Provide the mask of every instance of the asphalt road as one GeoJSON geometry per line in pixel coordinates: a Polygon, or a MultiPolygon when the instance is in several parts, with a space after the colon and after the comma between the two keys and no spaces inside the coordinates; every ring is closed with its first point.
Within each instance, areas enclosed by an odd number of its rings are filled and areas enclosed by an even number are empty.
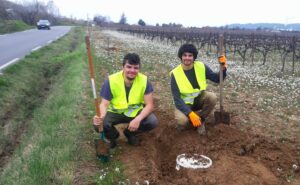
{"type": "Polygon", "coordinates": [[[10,34],[0,35],[0,72],[6,67],[18,61],[27,55],[41,48],[42,47],[47,45],[61,37],[70,31],[71,26],[55,26],[50,28],[52,30],[41,30],[33,29],[14,33],[10,34]]]}

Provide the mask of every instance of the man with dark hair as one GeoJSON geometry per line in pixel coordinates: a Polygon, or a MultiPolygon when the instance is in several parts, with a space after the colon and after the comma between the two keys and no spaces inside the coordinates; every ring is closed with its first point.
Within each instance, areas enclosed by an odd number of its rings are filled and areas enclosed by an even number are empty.
{"type": "Polygon", "coordinates": [[[138,55],[134,53],[127,53],[123,59],[123,70],[109,76],[104,82],[101,88],[100,95],[102,98],[100,105],[100,117],[96,116],[93,119],[95,130],[98,131],[97,125],[103,122],[104,128],[104,135],[110,142],[110,147],[113,148],[117,145],[116,140],[120,135],[114,125],[124,123],[129,123],[128,127],[124,130],[124,134],[127,138],[129,144],[135,146],[139,144],[136,134],[154,129],[158,123],[156,116],[152,112],[154,107],[153,98],[153,88],[146,76],[139,72],[141,64],[140,63],[140,59],[138,55]]]}
{"type": "MultiPolygon", "coordinates": [[[[205,125],[205,120],[214,108],[216,104],[217,98],[215,94],[211,92],[206,91],[207,84],[205,79],[208,79],[216,83],[219,83],[219,73],[214,73],[208,66],[201,62],[196,60],[198,52],[195,46],[191,44],[184,44],[179,48],[178,55],[182,63],[179,65],[170,72],[171,80],[171,89],[173,97],[175,104],[175,118],[177,122],[177,128],[182,130],[191,125],[197,128],[198,133],[202,135],[206,134],[205,125]]],[[[223,55],[218,58],[218,60],[222,65],[222,71],[225,78],[226,76],[227,62],[226,57],[223,55]]]]}

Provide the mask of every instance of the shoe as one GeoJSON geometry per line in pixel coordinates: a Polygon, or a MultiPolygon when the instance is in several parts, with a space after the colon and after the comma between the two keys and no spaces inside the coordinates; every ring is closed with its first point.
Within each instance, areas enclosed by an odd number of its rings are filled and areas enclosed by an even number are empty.
{"type": "Polygon", "coordinates": [[[112,139],[111,141],[110,139],[110,149],[112,149],[116,147],[117,145],[116,139],[112,139]]]}
{"type": "Polygon", "coordinates": [[[134,135],[136,134],[135,132],[131,132],[127,129],[126,128],[123,132],[127,139],[128,139],[128,143],[133,146],[138,146],[139,144],[138,138],[134,135]]]}
{"type": "Polygon", "coordinates": [[[117,145],[117,138],[119,137],[119,133],[117,132],[115,136],[111,139],[108,139],[109,144],[110,148],[111,149],[115,148],[117,145]]]}
{"type": "Polygon", "coordinates": [[[203,122],[200,127],[197,128],[197,130],[198,134],[202,136],[207,134],[206,133],[205,123],[203,122]]]}

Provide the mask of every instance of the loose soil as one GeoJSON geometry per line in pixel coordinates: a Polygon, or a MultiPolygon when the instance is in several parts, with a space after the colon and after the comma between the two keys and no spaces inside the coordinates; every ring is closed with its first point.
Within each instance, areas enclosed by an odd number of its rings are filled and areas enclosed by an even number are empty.
{"type": "Polygon", "coordinates": [[[137,147],[131,147],[125,142],[121,141],[122,153],[114,160],[121,160],[124,164],[126,169],[125,173],[129,176],[132,182],[137,182],[144,185],[147,180],[152,184],[166,184],[187,185],[194,184],[219,185],[238,184],[242,185],[265,184],[271,185],[288,184],[300,184],[299,162],[299,145],[291,141],[286,141],[282,142],[270,140],[259,135],[244,133],[230,126],[223,124],[214,125],[210,120],[207,124],[207,128],[208,132],[206,136],[201,136],[193,129],[182,131],[178,131],[175,127],[172,113],[159,109],[155,112],[159,120],[159,126],[154,130],[139,136],[141,141],[141,145],[137,147]],[[207,169],[184,169],[176,170],[176,156],[183,153],[206,155],[212,159],[213,165],[207,169]],[[297,165],[297,169],[293,170],[293,165],[297,165]],[[287,182],[292,179],[292,183],[287,182]]]}

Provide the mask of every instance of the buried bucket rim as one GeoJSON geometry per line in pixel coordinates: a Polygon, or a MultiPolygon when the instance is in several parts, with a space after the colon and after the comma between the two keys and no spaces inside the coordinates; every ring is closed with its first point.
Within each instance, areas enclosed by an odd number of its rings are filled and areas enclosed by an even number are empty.
{"type": "Polygon", "coordinates": [[[178,155],[176,159],[176,169],[179,170],[180,168],[180,167],[192,169],[204,169],[208,168],[212,166],[212,160],[208,157],[204,155],[198,154],[187,154],[183,153],[183,154],[178,155]],[[202,162],[203,159],[208,162],[202,162]]]}

